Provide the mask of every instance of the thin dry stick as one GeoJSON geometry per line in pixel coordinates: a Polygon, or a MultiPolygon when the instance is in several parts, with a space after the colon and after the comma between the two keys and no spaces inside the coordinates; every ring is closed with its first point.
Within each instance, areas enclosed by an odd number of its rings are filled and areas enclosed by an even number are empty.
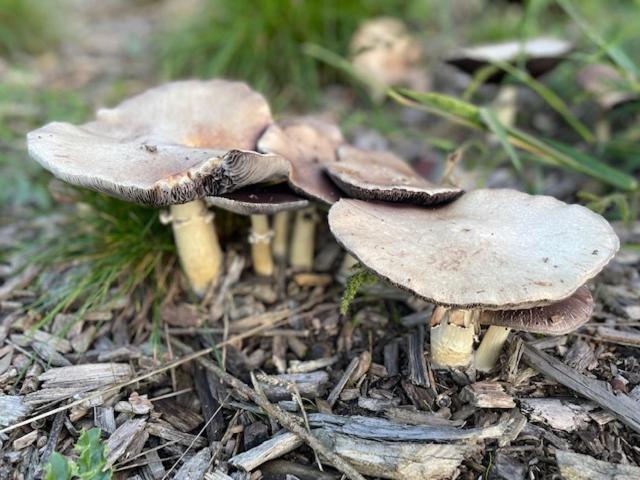
{"type": "MultiPolygon", "coordinates": [[[[230,374],[225,372],[215,364],[199,356],[197,360],[203,367],[211,372],[223,382],[247,397],[263,409],[270,417],[274,418],[285,428],[298,436],[314,450],[321,455],[337,469],[342,472],[349,478],[353,480],[365,480],[363,476],[359,474],[355,468],[334,453],[330,450],[309,432],[298,423],[298,418],[286,412],[276,405],[272,404],[264,395],[257,392],[246,384],[230,374]]],[[[190,347],[176,339],[170,339],[175,347],[187,353],[193,350],[190,347]]]]}

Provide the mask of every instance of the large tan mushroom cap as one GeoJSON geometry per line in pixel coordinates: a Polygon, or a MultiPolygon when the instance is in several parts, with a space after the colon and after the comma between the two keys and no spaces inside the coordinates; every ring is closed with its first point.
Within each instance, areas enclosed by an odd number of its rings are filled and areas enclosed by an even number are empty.
{"type": "Polygon", "coordinates": [[[286,177],[289,162],[275,155],[265,155],[254,151],[257,140],[271,122],[269,107],[263,97],[242,83],[219,80],[174,82],[145,92],[124,102],[116,108],[99,110],[96,121],[79,126],[54,122],[28,134],[29,153],[43,166],[65,181],[139,203],[154,205],[167,205],[187,202],[208,195],[215,195],[255,183],[286,177]]]}
{"type": "Polygon", "coordinates": [[[345,145],[338,149],[338,162],[327,165],[327,171],[332,179],[345,193],[354,198],[365,200],[373,200],[415,204],[420,205],[431,205],[443,203],[453,200],[463,193],[462,189],[455,187],[437,186],[427,180],[411,168],[409,164],[392,153],[383,151],[363,150],[345,145]]]}
{"type": "Polygon", "coordinates": [[[568,297],[603,268],[619,248],[619,241],[610,225],[600,216],[581,206],[569,205],[547,196],[533,196],[512,190],[478,190],[467,193],[452,203],[433,209],[342,199],[332,207],[329,213],[330,228],[337,240],[364,265],[396,285],[435,303],[449,306],[500,310],[529,308],[557,302],[568,297]]]}
{"type": "Polygon", "coordinates": [[[302,117],[290,119],[269,127],[265,133],[258,142],[258,149],[263,152],[279,155],[288,160],[291,164],[289,175],[289,184],[298,193],[329,204],[336,202],[340,197],[340,192],[334,184],[330,181],[325,172],[325,167],[337,161],[336,149],[345,142],[338,126],[310,117],[302,117]]]}
{"type": "Polygon", "coordinates": [[[549,335],[563,335],[573,331],[589,321],[594,309],[594,300],[587,286],[582,286],[571,296],[561,301],[545,306],[526,309],[491,311],[487,310],[480,313],[479,322],[484,325],[492,325],[505,327],[516,330],[549,335]]]}

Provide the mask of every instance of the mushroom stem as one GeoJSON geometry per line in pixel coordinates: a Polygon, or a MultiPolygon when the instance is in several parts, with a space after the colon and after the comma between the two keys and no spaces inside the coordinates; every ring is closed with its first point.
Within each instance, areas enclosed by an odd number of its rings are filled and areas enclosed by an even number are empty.
{"type": "Polygon", "coordinates": [[[488,328],[476,352],[475,360],[476,370],[483,372],[490,372],[495,366],[511,329],[506,327],[492,325],[488,328]]]}
{"type": "Polygon", "coordinates": [[[607,143],[610,139],[611,135],[610,123],[604,115],[597,121],[595,128],[595,134],[598,144],[603,145],[607,143]]]}
{"type": "Polygon", "coordinates": [[[316,215],[316,211],[315,207],[309,207],[296,212],[290,255],[290,264],[293,269],[297,271],[311,271],[313,267],[313,263],[316,215]]]}
{"type": "Polygon", "coordinates": [[[204,295],[209,285],[217,280],[220,273],[223,256],[213,222],[213,214],[209,212],[202,200],[196,200],[183,204],[170,206],[172,227],[178,254],[183,269],[194,292],[200,296],[204,295]]]}
{"type": "Polygon", "coordinates": [[[461,367],[466,367],[471,363],[473,351],[473,343],[479,312],[474,310],[449,309],[438,305],[431,316],[431,331],[430,335],[431,355],[434,367],[438,368],[461,367]]]}
{"type": "Polygon", "coordinates": [[[513,85],[503,85],[500,89],[493,103],[497,119],[506,127],[514,127],[517,111],[517,97],[518,89],[513,85]]]}
{"type": "Polygon", "coordinates": [[[340,265],[338,272],[338,277],[345,280],[349,278],[353,273],[353,267],[357,265],[359,261],[355,257],[348,253],[346,253],[340,265]]]}
{"type": "Polygon", "coordinates": [[[261,215],[251,215],[251,222],[252,228],[249,240],[251,245],[252,260],[255,273],[260,276],[270,276],[273,272],[273,260],[271,250],[271,240],[273,236],[273,232],[269,226],[269,221],[267,215],[259,214],[261,215]]]}
{"type": "Polygon", "coordinates": [[[290,212],[285,210],[275,214],[273,218],[273,225],[274,235],[272,249],[274,257],[279,261],[286,259],[288,244],[289,227],[290,217],[290,212]]]}

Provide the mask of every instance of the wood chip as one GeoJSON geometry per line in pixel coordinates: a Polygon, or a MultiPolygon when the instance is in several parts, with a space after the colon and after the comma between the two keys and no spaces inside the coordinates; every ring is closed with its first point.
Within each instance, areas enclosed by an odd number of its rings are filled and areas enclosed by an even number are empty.
{"type": "Polygon", "coordinates": [[[407,355],[409,374],[409,380],[416,385],[426,388],[430,388],[430,382],[427,373],[427,367],[424,352],[424,326],[420,325],[412,334],[408,335],[407,342],[407,355]]]}
{"type": "Polygon", "coordinates": [[[43,383],[42,388],[71,388],[81,391],[122,382],[129,380],[133,377],[133,371],[130,365],[126,364],[112,363],[97,363],[93,364],[89,364],[49,369],[37,378],[43,383]]]}
{"type": "Polygon", "coordinates": [[[563,480],[582,480],[586,479],[609,480],[637,480],[640,476],[640,468],[635,466],[628,465],[614,464],[594,459],[589,456],[561,450],[556,450],[555,455],[563,480]]]}
{"type": "Polygon", "coordinates": [[[364,440],[335,432],[315,430],[311,432],[334,452],[355,467],[360,473],[374,477],[402,480],[421,480],[425,479],[442,480],[454,478],[459,467],[464,459],[470,457],[478,448],[468,444],[434,444],[364,440]]]}
{"type": "Polygon", "coordinates": [[[503,408],[508,409],[516,407],[513,397],[505,392],[504,388],[501,384],[493,382],[477,382],[463,388],[460,393],[460,400],[467,402],[476,407],[481,408],[503,408]]]}
{"type": "Polygon", "coordinates": [[[374,440],[399,441],[448,441],[472,439],[494,439],[505,435],[514,424],[511,420],[502,421],[492,426],[466,429],[445,426],[428,426],[424,425],[418,426],[403,424],[380,418],[359,416],[343,416],[315,413],[308,416],[310,426],[326,429],[352,436],[374,440]]]}
{"type": "Polygon", "coordinates": [[[25,398],[22,396],[4,395],[0,394],[0,426],[5,427],[12,425],[30,412],[31,407],[25,403],[25,398]]]}
{"type": "Polygon", "coordinates": [[[604,382],[589,378],[577,372],[551,356],[529,345],[525,345],[523,357],[529,364],[541,373],[564,385],[609,411],[621,421],[636,431],[640,433],[640,403],[623,394],[615,395],[607,389],[604,382]]]}
{"type": "Polygon", "coordinates": [[[165,399],[154,402],[155,408],[162,416],[162,418],[178,430],[185,432],[189,432],[193,430],[204,422],[203,417],[196,412],[181,405],[175,399],[165,399]]]}
{"type": "Polygon", "coordinates": [[[106,443],[107,452],[107,457],[106,462],[108,466],[112,466],[127,450],[137,434],[141,432],[145,428],[146,420],[144,419],[130,419],[117,428],[113,434],[109,438],[106,443]]]}
{"type": "Polygon", "coordinates": [[[247,451],[234,456],[229,461],[230,464],[247,472],[251,471],[267,461],[280,457],[302,446],[304,442],[296,435],[289,432],[274,436],[269,440],[247,451]]]}
{"type": "Polygon", "coordinates": [[[355,356],[351,361],[343,373],[341,377],[332,390],[327,399],[328,404],[333,407],[338,399],[342,391],[345,387],[354,371],[357,369],[359,362],[359,358],[355,356]]]}
{"type": "Polygon", "coordinates": [[[597,329],[597,336],[599,340],[617,344],[636,347],[640,347],[640,332],[623,330],[610,328],[609,327],[599,326],[597,329]]]}
{"type": "Polygon", "coordinates": [[[178,431],[173,428],[167,423],[155,421],[147,424],[147,430],[149,434],[166,440],[175,442],[181,445],[194,448],[201,448],[205,447],[207,443],[204,438],[178,431]]]}
{"type": "Polygon", "coordinates": [[[14,441],[12,445],[14,450],[18,451],[28,447],[33,444],[36,440],[38,436],[38,430],[32,430],[32,431],[18,438],[14,441]]]}
{"type": "Polygon", "coordinates": [[[294,383],[302,397],[313,399],[324,394],[329,378],[328,372],[323,371],[300,374],[286,374],[270,376],[266,379],[270,378],[275,382],[271,383],[260,382],[264,392],[269,400],[274,401],[278,401],[291,399],[291,393],[289,389],[286,385],[289,383],[294,383]]]}
{"type": "Polygon", "coordinates": [[[184,463],[182,467],[178,470],[172,480],[194,480],[203,478],[206,471],[209,467],[209,462],[211,458],[211,452],[208,448],[204,448],[199,451],[192,457],[184,463]]]}
{"type": "Polygon", "coordinates": [[[553,398],[521,398],[519,401],[521,406],[529,416],[532,421],[544,422],[553,428],[560,431],[570,432],[583,429],[588,425],[590,418],[587,411],[594,407],[585,409],[585,405],[570,401],[553,398]]]}

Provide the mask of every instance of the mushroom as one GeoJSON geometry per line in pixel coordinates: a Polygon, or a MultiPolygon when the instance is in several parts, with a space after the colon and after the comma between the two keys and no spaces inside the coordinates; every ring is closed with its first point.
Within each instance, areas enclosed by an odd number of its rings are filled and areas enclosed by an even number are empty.
{"type": "Polygon", "coordinates": [[[372,80],[376,87],[372,87],[372,96],[377,100],[381,100],[384,96],[385,89],[392,86],[406,86],[419,91],[427,91],[429,86],[428,75],[423,63],[424,53],[421,44],[413,37],[404,23],[399,19],[388,17],[380,17],[368,20],[361,24],[352,37],[349,49],[351,61],[356,71],[372,80]]]}
{"type": "Polygon", "coordinates": [[[607,264],[619,247],[619,241],[610,225],[599,215],[581,206],[566,204],[551,197],[530,195],[512,190],[495,190],[481,189],[467,193],[454,202],[432,209],[396,204],[367,202],[353,199],[341,199],[329,211],[329,225],[338,242],[365,266],[390,282],[444,308],[435,310],[431,322],[431,353],[434,363],[443,367],[468,365],[472,357],[474,336],[479,317],[486,323],[490,317],[496,325],[511,326],[504,323],[504,318],[521,318],[525,315],[536,316],[536,310],[512,314],[501,312],[507,310],[521,311],[550,306],[567,299],[607,264]]]}
{"type": "MultiPolygon", "coordinates": [[[[291,187],[296,193],[326,204],[332,204],[340,198],[340,192],[327,176],[324,170],[326,166],[337,161],[336,149],[345,142],[337,126],[312,117],[299,117],[285,120],[269,127],[257,143],[259,151],[278,155],[290,161],[290,167],[288,180],[291,187]]],[[[311,206],[297,211],[294,226],[290,255],[290,265],[295,270],[310,270],[313,265],[315,226],[317,216],[315,207],[311,206]]]]}
{"type": "Polygon", "coordinates": [[[286,185],[279,184],[272,186],[251,186],[226,194],[205,198],[208,205],[227,210],[237,214],[250,216],[252,228],[249,238],[254,269],[257,275],[264,276],[270,276],[273,272],[273,260],[271,250],[271,240],[273,233],[269,226],[268,215],[278,214],[278,212],[295,210],[308,207],[309,201],[294,194],[286,185]]]}
{"type": "Polygon", "coordinates": [[[289,163],[277,155],[254,152],[258,138],[272,121],[269,106],[263,97],[243,83],[220,80],[205,81],[181,81],[154,88],[125,101],[115,108],[98,110],[95,121],[78,126],[56,121],[29,133],[27,137],[30,155],[56,176],[71,184],[88,188],[132,202],[154,206],[170,206],[170,216],[181,263],[194,291],[202,295],[210,283],[219,276],[222,254],[210,215],[201,199],[208,195],[217,195],[235,190],[247,185],[286,178],[289,163]]]}
{"type": "Polygon", "coordinates": [[[439,186],[430,182],[419,174],[406,162],[392,153],[385,151],[363,150],[347,145],[339,147],[337,153],[339,162],[326,165],[327,172],[333,181],[349,196],[358,199],[384,201],[422,205],[434,205],[453,200],[463,193],[462,189],[455,187],[439,186]]]}
{"type": "Polygon", "coordinates": [[[582,69],[578,74],[577,79],[578,84],[588,93],[592,96],[600,108],[600,115],[596,127],[596,135],[600,143],[605,143],[609,140],[610,134],[610,126],[605,117],[604,113],[615,110],[618,107],[627,103],[638,99],[638,95],[629,88],[628,82],[618,70],[609,64],[591,64],[582,69]]]}
{"type": "MultiPolygon", "coordinates": [[[[531,76],[537,78],[553,70],[573,48],[571,43],[560,39],[545,37],[541,37],[522,41],[514,41],[460,48],[445,61],[468,74],[473,75],[480,69],[493,64],[502,62],[507,63],[516,63],[519,59],[523,59],[525,68],[531,76]]],[[[499,71],[490,76],[486,81],[493,83],[499,83],[504,76],[504,71],[499,71]]]]}
{"type": "MultiPolygon", "coordinates": [[[[545,37],[541,37],[522,41],[515,41],[483,45],[459,49],[445,61],[472,76],[481,69],[499,63],[510,63],[515,64],[519,60],[523,60],[525,68],[529,74],[535,78],[542,76],[555,68],[573,48],[571,43],[560,39],[545,37]]],[[[517,91],[513,85],[502,85],[493,103],[500,120],[504,125],[511,126],[515,122],[517,91]]],[[[505,75],[504,70],[500,69],[484,79],[488,83],[501,83],[505,75]]]]}

